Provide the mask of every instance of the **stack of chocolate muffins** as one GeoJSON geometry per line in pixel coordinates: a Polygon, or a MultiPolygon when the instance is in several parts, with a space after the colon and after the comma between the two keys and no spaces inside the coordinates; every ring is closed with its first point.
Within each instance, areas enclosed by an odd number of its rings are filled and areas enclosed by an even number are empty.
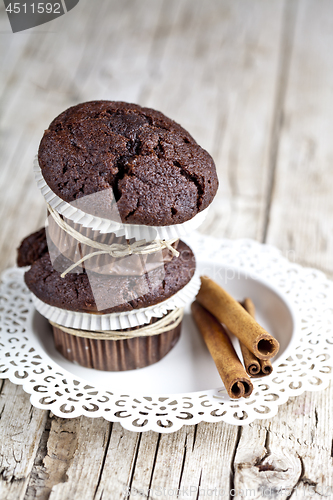
{"type": "Polygon", "coordinates": [[[67,359],[90,368],[115,371],[139,368],[155,363],[170,351],[179,339],[184,306],[195,298],[200,285],[195,269],[195,259],[192,251],[180,238],[198,227],[217,191],[218,181],[213,160],[182,127],[159,112],[128,103],[105,101],[93,101],[71,107],[52,121],[41,141],[35,167],[35,177],[47,204],[48,215],[46,227],[24,239],[18,251],[18,266],[31,266],[24,276],[37,310],[52,324],[55,346],[67,359]]]}

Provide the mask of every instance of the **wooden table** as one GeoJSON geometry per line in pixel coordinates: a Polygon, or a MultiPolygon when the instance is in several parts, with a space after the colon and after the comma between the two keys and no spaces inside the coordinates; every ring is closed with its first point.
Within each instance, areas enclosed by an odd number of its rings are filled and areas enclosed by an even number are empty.
{"type": "MultiPolygon", "coordinates": [[[[13,35],[1,2],[1,112],[2,138],[0,171],[1,269],[14,265],[16,248],[22,238],[43,225],[45,214],[44,202],[33,180],[32,161],[44,130],[58,113],[77,102],[95,99],[126,100],[159,109],[182,124],[214,158],[218,169],[220,187],[207,223],[201,231],[214,236],[231,238],[248,237],[275,245],[290,259],[307,266],[314,266],[333,276],[333,195],[333,4],[328,0],[124,0],[82,0],[70,13],[46,25],[13,35]]],[[[0,499],[103,500],[127,498],[123,490],[130,489],[129,498],[169,498],[180,487],[179,498],[204,499],[215,488],[225,489],[225,495],[211,498],[333,498],[332,465],[332,388],[316,393],[308,393],[288,401],[272,420],[260,420],[241,428],[222,423],[185,426],[175,434],[133,433],[100,419],[81,418],[65,420],[32,407],[22,388],[0,380],[0,499]]]]}

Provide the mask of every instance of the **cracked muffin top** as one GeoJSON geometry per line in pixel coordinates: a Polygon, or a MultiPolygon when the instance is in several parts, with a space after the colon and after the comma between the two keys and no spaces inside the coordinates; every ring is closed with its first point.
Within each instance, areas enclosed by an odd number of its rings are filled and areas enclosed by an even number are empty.
{"type": "Polygon", "coordinates": [[[67,202],[79,205],[79,201],[90,200],[84,206],[84,211],[94,215],[112,219],[115,210],[123,223],[159,226],[178,224],[185,222],[207,207],[212,202],[218,187],[217,175],[213,159],[181,126],[158,111],[128,103],[107,101],[93,101],[80,104],[68,109],[55,118],[45,132],[40,144],[38,154],[39,164],[46,182],[55,194],[67,202]],[[87,197],[100,192],[109,193],[113,196],[87,197]]]}

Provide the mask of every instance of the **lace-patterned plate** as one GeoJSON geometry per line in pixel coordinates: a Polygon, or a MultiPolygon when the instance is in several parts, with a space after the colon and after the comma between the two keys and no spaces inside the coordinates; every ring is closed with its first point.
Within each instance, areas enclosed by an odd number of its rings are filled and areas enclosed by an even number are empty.
{"type": "Polygon", "coordinates": [[[134,431],[152,430],[164,433],[177,431],[182,425],[223,421],[237,425],[249,424],[255,419],[273,417],[277,412],[278,406],[286,402],[290,396],[298,395],[307,390],[316,391],[326,388],[332,376],[333,360],[332,356],[333,284],[323,273],[291,263],[283,257],[277,249],[251,240],[219,240],[195,234],[186,240],[195,249],[199,271],[210,275],[238,299],[250,296],[257,306],[258,321],[279,339],[281,346],[279,355],[273,364],[274,370],[271,376],[253,380],[254,390],[249,399],[231,400],[223,388],[215,367],[189,313],[185,314],[181,339],[172,351],[159,363],[140,370],[117,373],[100,372],[80,367],[67,361],[54,349],[50,328],[46,320],[36,312],[23,279],[24,270],[13,268],[4,272],[1,290],[0,326],[0,378],[8,378],[14,383],[23,385],[23,389],[31,395],[31,403],[38,408],[50,410],[58,416],[71,418],[83,415],[90,417],[103,417],[109,421],[120,422],[124,428],[134,431]]]}

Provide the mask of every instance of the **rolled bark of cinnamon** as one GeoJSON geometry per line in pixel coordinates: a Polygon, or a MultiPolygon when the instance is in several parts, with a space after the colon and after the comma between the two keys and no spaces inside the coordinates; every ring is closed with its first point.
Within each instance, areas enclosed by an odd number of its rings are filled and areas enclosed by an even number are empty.
{"type": "MultiPolygon", "coordinates": [[[[265,376],[271,374],[273,369],[270,360],[260,360],[240,341],[240,346],[243,357],[245,367],[246,371],[250,376],[255,377],[260,377],[265,376]]],[[[241,304],[246,311],[255,319],[255,306],[250,298],[246,298],[241,304]]]]}
{"type": "Polygon", "coordinates": [[[271,360],[260,360],[261,370],[257,376],[264,376],[269,375],[272,373],[273,369],[272,365],[270,361],[271,360]]]}
{"type": "Polygon", "coordinates": [[[210,312],[219,322],[224,324],[248,349],[260,359],[265,360],[269,359],[276,355],[279,349],[279,345],[278,341],[256,322],[243,307],[222,288],[216,282],[205,276],[201,276],[201,287],[196,298],[198,302],[210,312]]]}
{"type": "Polygon", "coordinates": [[[246,371],[249,375],[253,377],[259,375],[261,368],[260,362],[258,358],[241,342],[240,341],[240,346],[246,371]]]}
{"type": "Polygon", "coordinates": [[[253,386],[245,371],[243,366],[238,357],[229,338],[222,325],[204,308],[196,301],[192,303],[191,308],[194,319],[214,361],[228,394],[230,398],[237,399],[241,397],[249,397],[253,390],[253,386]]]}

